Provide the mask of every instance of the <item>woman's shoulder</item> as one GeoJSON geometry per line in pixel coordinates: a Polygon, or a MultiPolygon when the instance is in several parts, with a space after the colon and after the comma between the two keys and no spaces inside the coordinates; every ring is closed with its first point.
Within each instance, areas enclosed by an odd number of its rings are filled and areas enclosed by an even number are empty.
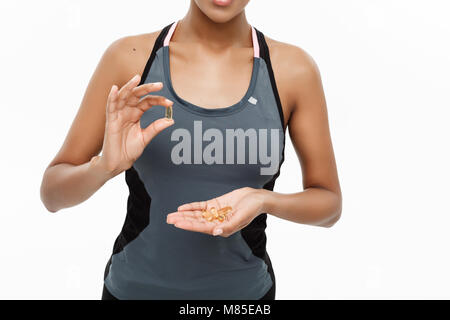
{"type": "Polygon", "coordinates": [[[270,58],[274,73],[278,73],[281,77],[300,80],[299,79],[312,76],[319,71],[316,63],[312,56],[305,49],[293,44],[288,43],[275,40],[266,36],[265,35],[266,43],[269,48],[270,58]]]}
{"type": "Polygon", "coordinates": [[[125,83],[136,74],[141,74],[150,55],[157,38],[162,29],[152,32],[129,35],[118,38],[110,43],[103,54],[103,59],[107,60],[111,67],[116,69],[120,73],[122,81],[125,83]]]}
{"type": "Polygon", "coordinates": [[[312,56],[304,49],[296,45],[275,40],[269,37],[265,36],[265,38],[269,51],[271,63],[281,100],[286,112],[291,113],[294,103],[302,93],[303,87],[306,91],[311,83],[316,83],[320,78],[320,74],[318,66],[312,56]]]}

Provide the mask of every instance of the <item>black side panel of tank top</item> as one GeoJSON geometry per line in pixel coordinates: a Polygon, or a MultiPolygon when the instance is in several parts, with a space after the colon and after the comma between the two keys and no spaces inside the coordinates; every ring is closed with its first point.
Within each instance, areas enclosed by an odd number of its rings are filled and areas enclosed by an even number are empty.
{"type": "MultiPolygon", "coordinates": [[[[127,202],[127,212],[124,224],[120,233],[116,239],[113,248],[113,252],[105,268],[104,279],[107,277],[112,259],[112,255],[116,254],[122,251],[126,245],[136,238],[148,225],[150,221],[149,212],[151,199],[147,192],[143,183],[134,167],[133,166],[125,172],[125,177],[129,190],[129,194],[127,202]]],[[[145,66],[139,85],[144,84],[156,55],[157,50],[163,46],[164,39],[173,23],[171,23],[162,29],[162,30],[155,41],[153,48],[145,66]]]]}
{"type": "MultiPolygon", "coordinates": [[[[267,239],[265,234],[267,214],[266,213],[262,213],[254,219],[251,223],[241,230],[241,234],[251,249],[254,255],[264,260],[271,270],[272,267],[266,251],[266,243],[267,239]]],[[[269,50],[263,34],[255,28],[255,29],[260,47],[260,57],[265,60],[268,70],[274,96],[277,103],[277,108],[279,112],[281,122],[284,132],[286,132],[286,128],[284,128],[284,118],[280,100],[274,76],[270,59],[269,50]]],[[[285,138],[285,134],[284,134],[281,160],[279,166],[277,173],[262,188],[272,191],[274,187],[275,181],[279,177],[281,165],[284,161],[285,138]]]]}
{"type": "Polygon", "coordinates": [[[151,199],[146,191],[143,183],[140,179],[136,170],[135,170],[133,166],[125,172],[125,177],[129,190],[129,194],[127,202],[127,214],[121,232],[114,243],[113,254],[116,254],[122,251],[125,246],[139,235],[149,223],[149,211],[151,199]]]}

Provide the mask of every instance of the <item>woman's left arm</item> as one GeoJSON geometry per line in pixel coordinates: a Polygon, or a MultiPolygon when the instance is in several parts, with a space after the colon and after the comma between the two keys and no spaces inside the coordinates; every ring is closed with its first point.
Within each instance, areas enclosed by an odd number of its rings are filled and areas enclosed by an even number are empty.
{"type": "Polygon", "coordinates": [[[337,169],[329,128],[327,107],[319,69],[312,57],[300,48],[287,44],[283,49],[285,53],[277,55],[284,58],[279,64],[278,71],[286,73],[277,75],[283,85],[284,102],[289,104],[289,115],[288,124],[289,134],[302,168],[303,184],[304,191],[290,194],[283,194],[262,189],[260,192],[264,194],[263,210],[277,217],[299,223],[326,227],[330,227],[341,218],[342,198],[337,169]],[[290,61],[288,65],[282,61],[290,61]]]}
{"type": "Polygon", "coordinates": [[[317,66],[313,59],[300,48],[290,45],[284,45],[279,50],[275,50],[274,68],[277,72],[274,77],[280,89],[280,97],[282,102],[290,137],[301,165],[303,180],[303,191],[289,194],[284,194],[264,189],[257,189],[248,187],[240,188],[216,198],[182,205],[178,207],[177,211],[167,215],[167,223],[172,224],[181,229],[228,237],[246,226],[261,213],[267,213],[280,218],[298,223],[326,227],[332,227],[340,218],[342,205],[342,198],[329,127],[326,103],[320,74],[317,66]],[[233,210],[224,222],[210,221],[203,218],[203,210],[231,206],[233,210]]]}

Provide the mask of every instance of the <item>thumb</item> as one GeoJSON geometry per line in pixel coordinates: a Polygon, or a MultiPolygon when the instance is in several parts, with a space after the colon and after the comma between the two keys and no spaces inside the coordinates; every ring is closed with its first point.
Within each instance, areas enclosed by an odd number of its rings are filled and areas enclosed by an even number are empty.
{"type": "Polygon", "coordinates": [[[148,126],[144,129],[143,128],[142,133],[145,145],[147,145],[155,136],[168,127],[174,124],[174,119],[162,118],[153,122],[148,126]]]}
{"type": "Polygon", "coordinates": [[[227,237],[232,234],[235,229],[235,224],[229,221],[227,221],[218,224],[213,228],[212,233],[215,236],[220,235],[224,237],[227,237]]]}

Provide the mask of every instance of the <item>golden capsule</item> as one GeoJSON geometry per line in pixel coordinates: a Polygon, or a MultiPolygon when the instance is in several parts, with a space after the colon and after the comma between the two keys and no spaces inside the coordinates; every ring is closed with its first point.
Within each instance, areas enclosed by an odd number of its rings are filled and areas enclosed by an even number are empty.
{"type": "Polygon", "coordinates": [[[166,107],[165,113],[165,117],[168,119],[172,119],[173,109],[172,111],[172,106],[167,106],[169,107],[166,107]]]}
{"type": "Polygon", "coordinates": [[[206,218],[210,216],[210,212],[205,210],[202,210],[202,215],[205,219],[206,218]]]}
{"type": "Polygon", "coordinates": [[[222,214],[228,214],[231,210],[232,212],[232,208],[229,206],[219,209],[219,213],[222,214]]]}
{"type": "Polygon", "coordinates": [[[232,208],[229,206],[217,210],[215,207],[212,207],[208,210],[205,209],[201,210],[201,216],[205,219],[210,222],[214,220],[222,222],[226,219],[227,214],[232,211],[232,208]]]}

